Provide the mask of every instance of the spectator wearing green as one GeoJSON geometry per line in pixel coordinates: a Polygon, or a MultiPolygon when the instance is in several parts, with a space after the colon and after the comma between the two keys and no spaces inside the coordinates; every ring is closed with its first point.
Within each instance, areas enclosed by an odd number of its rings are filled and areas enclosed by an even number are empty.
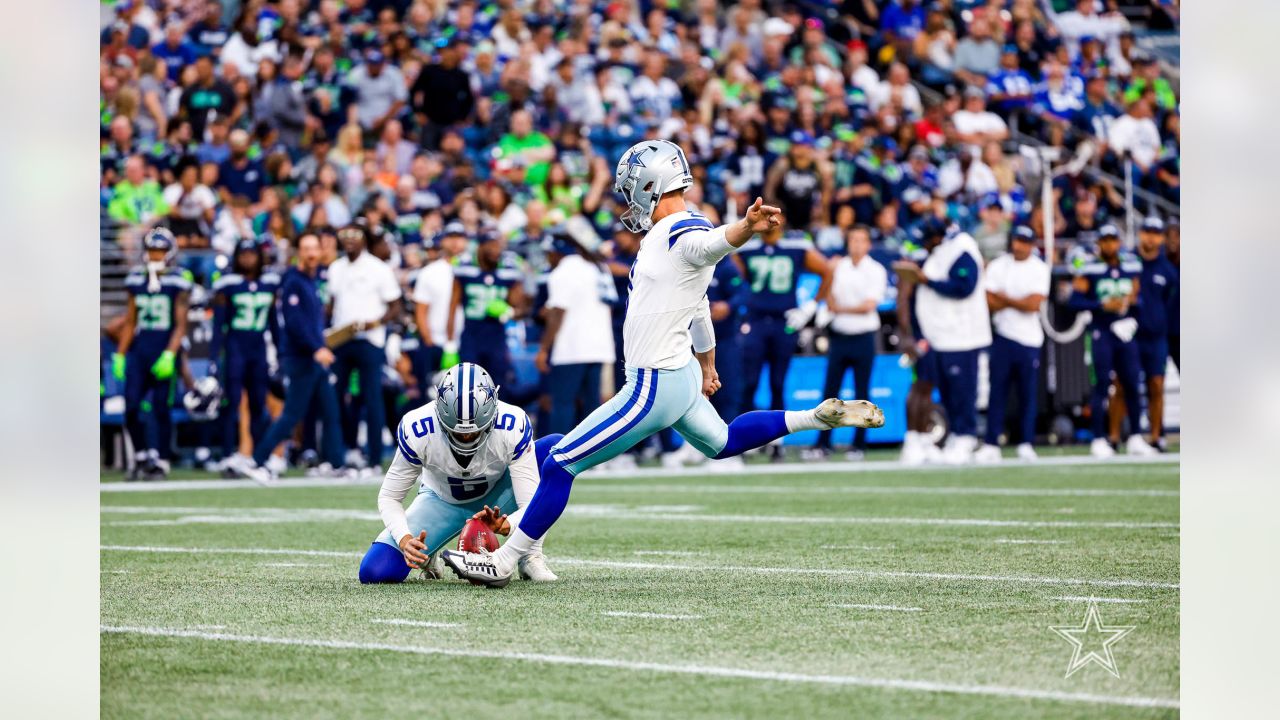
{"type": "Polygon", "coordinates": [[[168,214],[170,210],[169,204],[163,199],[163,191],[158,182],[146,177],[144,161],[141,156],[130,156],[125,165],[125,179],[114,185],[112,197],[108,205],[108,215],[117,221],[133,225],[148,225],[157,218],[168,214]]]}
{"type": "Polygon", "coordinates": [[[514,162],[517,166],[523,165],[525,169],[523,181],[527,186],[538,186],[545,182],[549,172],[551,162],[555,156],[554,144],[548,136],[533,129],[532,117],[527,110],[518,110],[511,115],[511,131],[500,139],[498,144],[499,159],[514,162]]]}
{"type": "Polygon", "coordinates": [[[1132,81],[1124,93],[1124,102],[1128,106],[1141,97],[1149,88],[1153,90],[1157,106],[1163,110],[1169,110],[1176,109],[1178,104],[1177,96],[1168,80],[1160,75],[1159,65],[1152,56],[1141,56],[1134,61],[1134,73],[1132,81]]]}

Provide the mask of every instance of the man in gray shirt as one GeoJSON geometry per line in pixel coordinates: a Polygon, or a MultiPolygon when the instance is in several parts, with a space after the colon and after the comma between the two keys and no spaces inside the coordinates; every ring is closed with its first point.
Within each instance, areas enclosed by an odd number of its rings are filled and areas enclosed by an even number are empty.
{"type": "Polygon", "coordinates": [[[998,70],[1000,55],[1000,45],[993,39],[989,18],[976,18],[969,26],[969,34],[957,44],[954,55],[955,75],[966,84],[981,87],[985,86],[988,77],[998,70]]]}
{"type": "Polygon", "coordinates": [[[356,92],[356,101],[349,109],[349,119],[356,121],[367,132],[378,132],[385,121],[396,116],[404,106],[407,99],[407,90],[402,73],[397,67],[386,63],[383,53],[378,48],[371,48],[365,52],[365,63],[352,70],[347,79],[347,84],[356,92]]]}

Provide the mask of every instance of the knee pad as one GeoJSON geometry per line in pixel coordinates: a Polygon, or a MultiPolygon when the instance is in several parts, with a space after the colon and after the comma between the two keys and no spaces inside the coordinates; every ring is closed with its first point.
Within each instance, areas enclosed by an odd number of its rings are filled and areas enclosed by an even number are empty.
{"type": "Polygon", "coordinates": [[[375,541],[362,559],[359,570],[359,579],[362,584],[379,583],[396,583],[404,581],[411,569],[407,564],[400,550],[384,543],[375,541]]]}

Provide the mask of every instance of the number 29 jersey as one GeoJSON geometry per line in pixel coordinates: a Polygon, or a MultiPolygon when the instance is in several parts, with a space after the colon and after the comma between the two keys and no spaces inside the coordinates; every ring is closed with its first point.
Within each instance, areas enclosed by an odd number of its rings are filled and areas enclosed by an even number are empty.
{"type": "Polygon", "coordinates": [[[464,467],[458,462],[447,440],[444,428],[440,425],[433,401],[407,413],[396,430],[397,452],[390,473],[420,473],[419,492],[430,490],[447,502],[457,504],[472,502],[486,496],[506,475],[510,466],[525,459],[532,468],[534,450],[531,424],[525,412],[518,407],[499,401],[493,426],[485,443],[464,467]]]}
{"type": "Polygon", "coordinates": [[[160,287],[154,290],[149,287],[148,271],[144,268],[135,268],[125,278],[125,288],[134,301],[136,309],[135,336],[129,351],[149,355],[157,355],[164,350],[170,339],[176,320],[177,299],[181,294],[190,292],[192,285],[191,279],[181,269],[171,268],[159,274],[160,287]]]}

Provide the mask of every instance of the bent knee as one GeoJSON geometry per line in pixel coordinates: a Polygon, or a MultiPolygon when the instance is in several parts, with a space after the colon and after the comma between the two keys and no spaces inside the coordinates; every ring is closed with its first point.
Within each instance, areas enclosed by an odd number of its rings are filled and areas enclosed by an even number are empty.
{"type": "Polygon", "coordinates": [[[399,550],[384,543],[375,541],[362,559],[358,572],[359,581],[363,584],[386,583],[398,583],[404,581],[410,572],[410,568],[399,550]]]}

